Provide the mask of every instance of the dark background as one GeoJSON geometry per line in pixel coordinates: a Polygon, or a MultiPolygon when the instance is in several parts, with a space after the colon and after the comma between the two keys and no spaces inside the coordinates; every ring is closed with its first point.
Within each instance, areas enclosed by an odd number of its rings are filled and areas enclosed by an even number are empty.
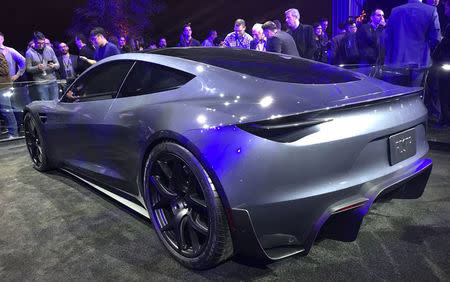
{"type": "Polygon", "coordinates": [[[165,1],[168,5],[166,10],[154,18],[155,25],[151,33],[155,41],[162,36],[167,36],[169,43],[175,44],[179,39],[179,35],[185,22],[192,22],[193,37],[201,41],[207,37],[210,29],[216,29],[219,35],[223,37],[234,29],[234,21],[238,18],[242,18],[246,21],[247,27],[247,33],[251,34],[251,28],[255,22],[263,23],[268,20],[272,20],[279,19],[284,25],[284,11],[293,7],[299,9],[302,23],[312,24],[313,22],[318,21],[323,17],[327,17],[331,20],[332,9],[331,0],[299,1],[283,1],[281,5],[279,1],[272,1],[250,0],[242,1],[230,0],[206,1],[202,0],[190,1],[169,0],[165,1]]]}
{"type": "MultiPolygon", "coordinates": [[[[284,25],[284,11],[289,8],[294,7],[300,10],[302,23],[311,24],[323,17],[330,18],[330,26],[327,32],[331,35],[332,0],[316,0],[312,1],[292,0],[280,1],[242,0],[192,0],[188,1],[172,0],[159,0],[167,5],[165,9],[151,19],[152,24],[148,27],[143,35],[147,44],[152,41],[156,43],[162,37],[166,36],[169,46],[174,46],[179,40],[179,36],[184,24],[188,22],[192,23],[193,37],[202,42],[207,36],[210,30],[214,29],[218,31],[219,36],[223,37],[233,30],[235,18],[244,18],[247,23],[247,32],[251,34],[251,28],[255,22],[263,23],[268,20],[279,19],[284,25]]],[[[0,29],[5,35],[5,45],[10,46],[20,51],[25,51],[34,30],[42,31],[51,41],[65,41],[70,43],[72,38],[68,38],[66,31],[72,26],[72,17],[74,9],[84,6],[89,1],[81,0],[52,1],[48,0],[32,1],[19,1],[5,0],[1,2],[0,29]]],[[[382,8],[388,18],[392,8],[407,2],[406,0],[367,0],[363,6],[369,12],[375,8],[382,8]]]]}
{"type": "Polygon", "coordinates": [[[37,30],[42,31],[46,36],[52,40],[56,39],[63,40],[65,37],[65,31],[71,26],[73,9],[83,5],[87,0],[72,0],[52,1],[48,0],[26,1],[2,0],[0,6],[0,31],[5,34],[5,45],[12,47],[20,51],[25,51],[28,43],[32,37],[32,31],[37,30]]]}
{"type": "MultiPolygon", "coordinates": [[[[299,9],[301,14],[301,22],[311,24],[326,15],[331,21],[332,8],[332,0],[298,1],[286,0],[281,4],[277,1],[245,0],[220,0],[216,1],[200,0],[181,1],[177,0],[165,0],[166,9],[152,19],[153,23],[144,37],[156,41],[163,36],[167,38],[169,45],[177,44],[183,25],[188,22],[192,22],[193,37],[201,41],[206,38],[210,29],[216,29],[221,36],[225,36],[229,32],[233,31],[235,18],[244,18],[247,23],[247,32],[251,34],[251,28],[254,23],[277,19],[284,23],[284,11],[292,7],[299,9]]],[[[5,44],[24,52],[34,30],[42,31],[51,41],[69,41],[65,31],[71,27],[73,10],[86,4],[88,0],[80,0],[52,1],[48,0],[32,1],[18,1],[6,0],[1,3],[0,29],[5,35],[5,44]]]]}

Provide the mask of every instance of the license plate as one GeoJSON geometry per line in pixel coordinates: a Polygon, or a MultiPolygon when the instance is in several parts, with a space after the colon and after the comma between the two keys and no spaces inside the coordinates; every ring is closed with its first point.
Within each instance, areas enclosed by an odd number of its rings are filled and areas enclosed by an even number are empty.
{"type": "Polygon", "coordinates": [[[396,164],[413,156],[416,154],[416,147],[415,128],[393,135],[389,137],[389,152],[390,156],[389,160],[391,165],[396,164]]]}

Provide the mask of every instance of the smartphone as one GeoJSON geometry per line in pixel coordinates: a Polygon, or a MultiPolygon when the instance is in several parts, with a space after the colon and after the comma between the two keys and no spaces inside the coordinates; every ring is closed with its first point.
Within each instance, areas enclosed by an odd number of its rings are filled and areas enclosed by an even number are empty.
{"type": "Polygon", "coordinates": [[[47,64],[53,64],[54,63],[53,60],[49,60],[48,62],[47,60],[47,64]]]}

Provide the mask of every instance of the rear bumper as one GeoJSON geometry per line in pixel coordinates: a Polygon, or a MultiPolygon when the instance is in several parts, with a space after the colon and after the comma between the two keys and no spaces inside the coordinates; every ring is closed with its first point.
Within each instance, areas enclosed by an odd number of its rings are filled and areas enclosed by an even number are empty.
{"type": "Polygon", "coordinates": [[[320,195],[315,196],[311,198],[261,206],[248,209],[232,208],[232,217],[235,228],[232,233],[236,253],[261,259],[277,260],[292,255],[300,253],[308,253],[316,237],[320,233],[322,237],[345,241],[352,241],[356,239],[364,216],[377,198],[384,197],[389,197],[405,199],[416,199],[422,195],[432,169],[432,161],[428,159],[419,159],[413,163],[392,173],[357,186],[320,195]],[[279,224],[269,227],[270,232],[256,232],[253,221],[257,218],[267,218],[268,224],[272,224],[275,217],[279,224]],[[363,203],[354,208],[343,211],[345,207],[350,207],[356,203],[363,203]]]}

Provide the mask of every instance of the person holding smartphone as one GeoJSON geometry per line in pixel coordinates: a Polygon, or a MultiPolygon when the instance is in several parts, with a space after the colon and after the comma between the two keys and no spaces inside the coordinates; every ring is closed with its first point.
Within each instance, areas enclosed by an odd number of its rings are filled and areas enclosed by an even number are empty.
{"type": "Polygon", "coordinates": [[[59,69],[60,65],[52,48],[45,45],[45,36],[39,31],[33,33],[34,47],[29,48],[26,53],[26,71],[31,75],[32,79],[35,83],[29,86],[30,98],[32,101],[37,100],[53,100],[58,99],[58,95],[59,91],[56,79],[55,71],[59,69]]]}

